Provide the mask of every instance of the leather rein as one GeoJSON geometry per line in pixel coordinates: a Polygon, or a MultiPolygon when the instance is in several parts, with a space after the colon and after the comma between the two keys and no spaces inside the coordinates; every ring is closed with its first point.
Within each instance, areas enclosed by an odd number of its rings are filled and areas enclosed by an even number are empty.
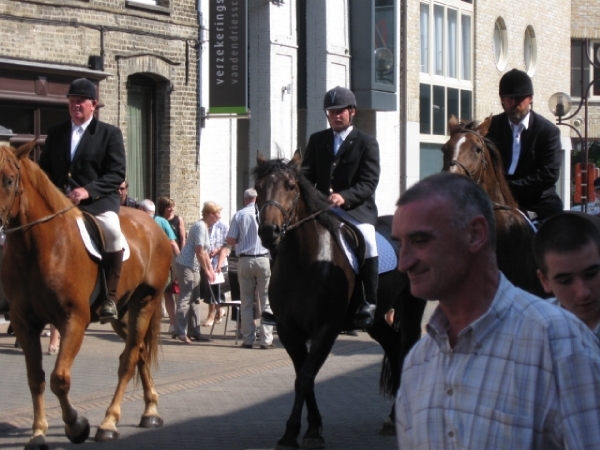
{"type": "Polygon", "coordinates": [[[57,216],[62,214],[76,206],[75,204],[70,205],[57,212],[23,225],[12,228],[5,228],[9,223],[11,219],[10,214],[14,206],[17,197],[20,197],[19,189],[20,183],[20,164],[15,163],[17,170],[17,176],[11,202],[9,208],[3,208],[0,212],[0,217],[2,220],[2,224],[0,227],[0,233],[3,233],[7,235],[23,229],[29,228],[41,223],[47,222],[57,216]]]}

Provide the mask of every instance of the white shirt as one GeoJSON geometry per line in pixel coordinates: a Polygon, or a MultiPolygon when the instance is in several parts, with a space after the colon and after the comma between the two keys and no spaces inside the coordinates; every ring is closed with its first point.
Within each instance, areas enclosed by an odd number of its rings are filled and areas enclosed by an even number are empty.
{"type": "Polygon", "coordinates": [[[71,160],[73,160],[75,153],[77,149],[82,136],[87,128],[91,122],[92,118],[91,118],[82,125],[77,125],[72,122],[71,150],[70,154],[71,156],[71,160]]]}
{"type": "Polygon", "coordinates": [[[592,333],[581,321],[571,314],[514,286],[502,275],[498,290],[489,311],[459,333],[456,345],[451,349],[447,331],[449,324],[439,306],[427,326],[428,335],[422,338],[410,352],[405,361],[396,403],[396,425],[398,444],[401,449],[515,449],[542,450],[565,449],[600,449],[600,350],[592,333]]]}
{"type": "Polygon", "coordinates": [[[527,114],[519,124],[515,124],[509,120],[509,121],[513,136],[513,140],[512,157],[511,164],[508,170],[508,175],[513,175],[516,169],[519,160],[521,148],[521,137],[523,130],[528,129],[530,115],[529,111],[527,114]]]}

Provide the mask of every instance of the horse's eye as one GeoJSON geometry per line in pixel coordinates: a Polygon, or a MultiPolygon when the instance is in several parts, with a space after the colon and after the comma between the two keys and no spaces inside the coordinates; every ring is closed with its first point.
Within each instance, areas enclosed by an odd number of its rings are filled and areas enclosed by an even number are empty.
{"type": "Polygon", "coordinates": [[[295,189],[296,185],[296,181],[294,180],[288,180],[287,184],[287,188],[288,190],[292,190],[295,189]]]}
{"type": "Polygon", "coordinates": [[[477,153],[481,153],[482,152],[482,148],[480,147],[476,147],[476,151],[477,153]]]}
{"type": "Polygon", "coordinates": [[[4,186],[7,187],[8,187],[12,186],[13,182],[13,179],[10,177],[5,177],[3,181],[4,186]]]}

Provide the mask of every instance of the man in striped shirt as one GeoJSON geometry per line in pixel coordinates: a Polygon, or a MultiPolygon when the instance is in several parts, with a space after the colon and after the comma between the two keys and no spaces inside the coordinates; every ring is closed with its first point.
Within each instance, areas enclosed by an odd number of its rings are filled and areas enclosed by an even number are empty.
{"type": "Polygon", "coordinates": [[[427,327],[427,335],[416,344],[404,362],[402,381],[396,401],[396,424],[398,444],[401,450],[442,449],[600,449],[600,349],[588,328],[571,314],[512,285],[497,268],[495,249],[495,226],[493,209],[488,197],[476,183],[466,177],[444,172],[422,180],[407,191],[399,200],[391,234],[400,242],[398,269],[408,274],[413,296],[440,301],[427,327]]]}
{"type": "Polygon", "coordinates": [[[543,224],[534,239],[534,253],[538,267],[538,275],[546,292],[554,294],[559,305],[576,316],[600,339],[600,218],[577,212],[564,212],[550,218],[543,224]]]}
{"type": "MultiPolygon", "coordinates": [[[[262,245],[258,235],[258,226],[255,207],[257,193],[255,189],[249,188],[244,193],[244,199],[245,207],[238,211],[232,219],[227,238],[227,244],[235,248],[238,258],[238,277],[240,286],[241,304],[241,329],[243,337],[242,347],[251,349],[256,338],[256,332],[254,319],[253,306],[256,292],[259,299],[261,311],[271,313],[268,297],[268,287],[271,273],[270,266],[269,251],[262,245]]],[[[260,331],[260,349],[272,349],[276,347],[273,343],[272,326],[261,322],[260,331]]]]}

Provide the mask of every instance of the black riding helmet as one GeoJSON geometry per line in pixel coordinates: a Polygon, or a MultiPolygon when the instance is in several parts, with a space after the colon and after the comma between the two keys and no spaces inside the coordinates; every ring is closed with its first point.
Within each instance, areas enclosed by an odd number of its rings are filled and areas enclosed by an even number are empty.
{"type": "Polygon", "coordinates": [[[531,78],[523,71],[517,69],[513,69],[502,76],[499,85],[499,95],[507,97],[526,97],[534,94],[533,86],[531,78]]]}
{"type": "Polygon", "coordinates": [[[353,93],[348,88],[337,86],[330,90],[325,94],[323,106],[324,110],[345,108],[348,107],[357,107],[356,99],[353,93]]]}

